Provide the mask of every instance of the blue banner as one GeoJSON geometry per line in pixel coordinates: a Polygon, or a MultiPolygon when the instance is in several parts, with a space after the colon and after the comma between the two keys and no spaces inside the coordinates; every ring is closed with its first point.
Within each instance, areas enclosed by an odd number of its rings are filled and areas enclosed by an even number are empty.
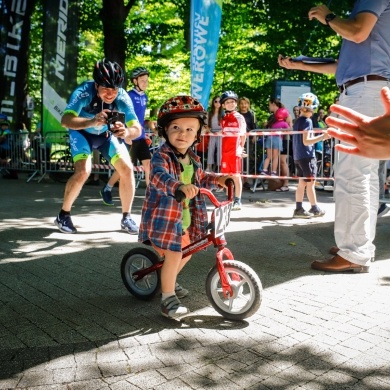
{"type": "Polygon", "coordinates": [[[208,106],[208,102],[212,84],[214,77],[214,71],[218,47],[222,10],[222,0],[192,0],[191,3],[191,95],[199,100],[206,109],[208,106]]]}

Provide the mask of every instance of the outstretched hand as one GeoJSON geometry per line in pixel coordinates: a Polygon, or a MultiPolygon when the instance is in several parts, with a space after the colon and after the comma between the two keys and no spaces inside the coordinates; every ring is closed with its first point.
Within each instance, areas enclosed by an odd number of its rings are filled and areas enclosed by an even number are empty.
{"type": "Polygon", "coordinates": [[[291,61],[292,57],[285,57],[280,54],[278,56],[278,64],[282,67],[288,69],[292,69],[299,70],[301,64],[299,62],[295,62],[291,61]]]}
{"type": "Polygon", "coordinates": [[[384,87],[381,91],[381,96],[385,111],[384,115],[377,117],[369,117],[361,114],[351,109],[338,105],[332,105],[330,109],[332,113],[338,114],[352,122],[347,122],[346,120],[330,116],[326,119],[326,123],[330,126],[328,129],[328,134],[349,145],[339,144],[335,146],[336,150],[347,153],[364,157],[383,160],[390,159],[390,91],[388,87],[384,87]]]}

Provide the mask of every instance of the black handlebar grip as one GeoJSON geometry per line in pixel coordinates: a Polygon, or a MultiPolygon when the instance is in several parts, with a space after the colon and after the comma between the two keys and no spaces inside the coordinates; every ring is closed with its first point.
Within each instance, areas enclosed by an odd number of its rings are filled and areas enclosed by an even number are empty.
{"type": "Polygon", "coordinates": [[[175,192],[175,198],[177,202],[182,202],[186,197],[186,196],[183,191],[182,191],[179,189],[178,188],[175,192]]]}

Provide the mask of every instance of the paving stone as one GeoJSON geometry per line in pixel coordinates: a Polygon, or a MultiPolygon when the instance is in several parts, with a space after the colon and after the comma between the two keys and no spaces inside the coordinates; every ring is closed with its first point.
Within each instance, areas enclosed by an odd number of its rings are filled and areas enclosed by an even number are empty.
{"type": "MultiPolygon", "coordinates": [[[[31,390],[102,390],[177,389],[336,390],[390,389],[390,309],[388,302],[390,260],[388,216],[377,221],[377,259],[369,274],[328,274],[310,270],[310,262],[318,258],[326,258],[328,248],[332,245],[334,200],[327,193],[318,193],[319,202],[327,209],[327,219],[294,223],[290,218],[294,200],[293,186],[288,194],[265,193],[274,203],[267,207],[256,207],[243,193],[243,210],[233,214],[225,236],[235,257],[251,266],[260,275],[263,286],[263,300],[258,312],[243,321],[226,320],[213,309],[205,293],[204,283],[215,256],[214,248],[195,255],[180,275],[180,282],[192,291],[187,303],[192,313],[180,322],[163,318],[159,312],[159,296],[148,302],[136,299],[124,288],[120,275],[120,260],[128,250],[139,246],[136,237],[118,232],[120,213],[115,209],[108,210],[100,203],[95,190],[84,187],[76,205],[73,219],[80,231],[75,235],[62,235],[52,224],[61,202],[64,186],[53,183],[25,183],[21,180],[9,184],[0,222],[1,241],[0,280],[0,389],[31,390]],[[43,199],[50,199],[43,209],[35,206],[43,199]]],[[[139,221],[143,193],[138,188],[133,215],[139,221]]],[[[258,192],[249,196],[258,200],[265,195],[258,192]]]]}

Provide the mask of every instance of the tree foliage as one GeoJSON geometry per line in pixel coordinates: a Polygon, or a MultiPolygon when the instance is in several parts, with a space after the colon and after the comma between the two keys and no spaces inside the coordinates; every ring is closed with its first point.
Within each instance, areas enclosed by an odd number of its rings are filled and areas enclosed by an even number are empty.
{"type": "MultiPolygon", "coordinates": [[[[278,54],[295,56],[300,54],[337,58],[341,40],[332,29],[308,18],[308,11],[313,5],[312,1],[302,0],[297,4],[287,0],[272,1],[268,0],[224,0],[219,46],[211,95],[216,95],[227,89],[236,91],[239,96],[248,96],[258,116],[267,115],[268,99],[274,95],[275,80],[310,80],[323,105],[330,104],[338,93],[333,76],[286,70],[279,67],[277,60],[278,54]]],[[[136,66],[145,66],[150,70],[149,103],[153,115],[164,100],[177,93],[190,93],[190,65],[189,30],[190,0],[157,1],[153,0],[80,0],[80,51],[78,63],[78,81],[91,77],[92,63],[104,56],[121,63],[128,72],[136,66]]],[[[30,50],[30,91],[34,90],[34,97],[38,96],[40,51],[30,50]]],[[[31,30],[31,42],[39,42],[40,15],[39,0],[31,22],[36,28],[31,30]]],[[[330,5],[333,12],[345,17],[351,6],[350,1],[342,0],[330,5]]]]}

